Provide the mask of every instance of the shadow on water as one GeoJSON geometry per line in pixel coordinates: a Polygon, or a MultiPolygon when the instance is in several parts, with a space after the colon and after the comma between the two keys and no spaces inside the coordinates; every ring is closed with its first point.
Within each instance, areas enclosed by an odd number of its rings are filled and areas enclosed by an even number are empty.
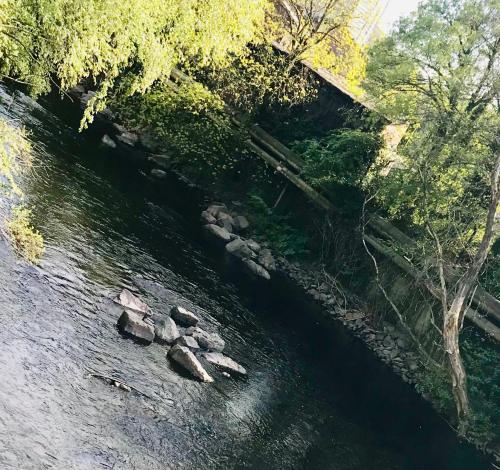
{"type": "MultiPolygon", "coordinates": [[[[24,182],[24,189],[36,215],[36,222],[47,242],[47,254],[39,269],[17,261],[5,244],[0,244],[0,377],[0,468],[11,469],[190,469],[481,470],[489,467],[473,449],[459,443],[444,422],[403,383],[369,354],[361,343],[330,322],[284,280],[276,279],[269,285],[253,283],[222,263],[219,254],[205,247],[198,228],[199,205],[203,196],[170,177],[160,182],[149,178],[141,168],[99,147],[97,132],[80,135],[74,131],[75,116],[52,101],[42,103],[49,111],[20,95],[4,114],[23,120],[32,132],[39,158],[35,174],[24,182]],[[136,290],[158,314],[177,303],[196,310],[206,328],[216,328],[226,340],[228,353],[249,370],[248,379],[226,378],[211,368],[216,381],[213,385],[200,384],[178,374],[165,357],[165,349],[156,344],[144,347],[122,337],[115,329],[120,310],[110,299],[124,286],[136,290]],[[89,370],[124,381],[145,394],[128,394],[88,375],[89,370]]],[[[4,103],[9,99],[4,89],[0,93],[4,103]]]]}

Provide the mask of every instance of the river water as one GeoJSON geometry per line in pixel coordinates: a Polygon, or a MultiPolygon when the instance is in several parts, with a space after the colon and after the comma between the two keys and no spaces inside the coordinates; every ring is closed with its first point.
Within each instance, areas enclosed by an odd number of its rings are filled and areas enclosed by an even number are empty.
{"type": "Polygon", "coordinates": [[[38,268],[17,259],[3,240],[0,245],[0,469],[138,469],[257,469],[474,470],[490,468],[472,449],[456,441],[446,424],[348,334],[324,323],[293,292],[279,286],[258,286],[228,270],[205,246],[199,235],[197,218],[201,196],[170,176],[160,183],[149,178],[137,166],[99,147],[96,135],[75,132],[75,111],[67,112],[52,99],[38,105],[21,94],[0,89],[1,115],[27,126],[37,150],[33,173],[22,183],[28,202],[35,211],[35,222],[46,240],[46,255],[38,268]],[[210,385],[195,382],[173,370],[161,345],[142,346],[122,337],[115,327],[120,311],[111,300],[123,286],[134,290],[157,312],[166,311],[172,304],[181,304],[197,312],[209,328],[217,329],[227,342],[227,352],[249,370],[248,379],[228,379],[213,371],[216,382],[210,385]],[[89,375],[89,371],[117,378],[144,393],[125,392],[89,375]]]}

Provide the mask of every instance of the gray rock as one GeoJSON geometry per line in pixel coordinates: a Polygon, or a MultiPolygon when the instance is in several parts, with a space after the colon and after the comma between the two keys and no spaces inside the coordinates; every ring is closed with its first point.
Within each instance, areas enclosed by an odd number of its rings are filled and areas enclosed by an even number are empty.
{"type": "Polygon", "coordinates": [[[199,318],[195,314],[184,308],[180,306],[174,306],[171,310],[171,315],[174,320],[178,323],[183,326],[195,326],[199,322],[199,318]]]}
{"type": "Polygon", "coordinates": [[[143,315],[129,310],[124,310],[118,321],[118,326],[121,331],[138,339],[149,344],[155,339],[155,332],[153,326],[143,321],[143,315]]]}
{"type": "Polygon", "coordinates": [[[247,240],[247,244],[250,249],[255,252],[259,252],[261,249],[261,245],[252,239],[248,239],[250,240],[247,240]]]}
{"type": "Polygon", "coordinates": [[[232,217],[228,214],[224,212],[220,211],[217,217],[217,222],[215,223],[219,226],[225,228],[230,234],[233,230],[233,221],[232,217]]]}
{"type": "Polygon", "coordinates": [[[187,336],[186,335],[179,337],[176,342],[179,345],[187,347],[192,350],[197,350],[201,348],[196,340],[196,339],[191,336],[187,336]]]}
{"type": "Polygon", "coordinates": [[[224,242],[229,242],[231,239],[230,231],[229,233],[225,228],[212,224],[208,224],[203,226],[204,230],[212,236],[224,242]]]}
{"type": "Polygon", "coordinates": [[[191,336],[196,340],[201,348],[209,350],[218,352],[222,352],[225,346],[225,341],[216,333],[210,333],[198,327],[191,327],[186,330],[186,335],[191,336]]]}
{"type": "Polygon", "coordinates": [[[160,144],[153,134],[153,133],[148,130],[145,130],[140,133],[139,138],[141,145],[147,149],[151,151],[155,152],[160,149],[161,145],[160,144]]]}
{"type": "Polygon", "coordinates": [[[117,123],[113,123],[113,126],[116,131],[120,133],[124,133],[128,132],[127,128],[126,127],[122,125],[117,123]]]}
{"type": "Polygon", "coordinates": [[[86,93],[83,93],[80,99],[81,104],[84,106],[86,106],[90,100],[91,99],[96,95],[96,92],[91,90],[86,93]]]}
{"type": "Polygon", "coordinates": [[[271,277],[268,271],[254,261],[250,259],[245,259],[244,258],[243,263],[248,270],[250,272],[258,277],[268,280],[270,280],[271,277]]]}
{"type": "Polygon", "coordinates": [[[155,332],[156,340],[161,343],[172,344],[179,338],[180,334],[176,324],[170,317],[167,317],[162,319],[156,324],[155,328],[155,332]]]}
{"type": "Polygon", "coordinates": [[[103,145],[115,149],[117,146],[116,142],[108,135],[106,134],[102,137],[101,142],[103,145]]]}
{"type": "Polygon", "coordinates": [[[135,146],[138,141],[138,135],[131,132],[125,131],[116,137],[119,141],[127,145],[131,146],[135,146]]]}
{"type": "Polygon", "coordinates": [[[155,168],[150,171],[151,176],[156,177],[154,178],[162,179],[166,178],[167,174],[164,170],[158,169],[155,168]]]}
{"type": "Polygon", "coordinates": [[[246,217],[244,216],[239,215],[234,217],[233,218],[233,226],[236,231],[240,232],[245,230],[249,228],[250,224],[246,217]]]}
{"type": "Polygon", "coordinates": [[[168,353],[169,358],[177,363],[189,372],[196,378],[203,382],[209,383],[213,382],[213,378],[208,374],[194,354],[187,347],[177,344],[171,348],[168,353]]]}
{"type": "Polygon", "coordinates": [[[218,218],[220,212],[226,212],[227,214],[227,207],[223,204],[212,204],[207,208],[207,212],[209,213],[216,218],[218,218]]]}
{"type": "Polygon", "coordinates": [[[78,84],[72,88],[68,91],[69,94],[75,96],[79,96],[85,93],[85,89],[82,84],[78,84]]]}
{"type": "Polygon", "coordinates": [[[275,271],[276,269],[276,263],[274,258],[270,250],[266,248],[260,251],[258,259],[259,264],[263,266],[267,271],[275,271]]]}
{"type": "Polygon", "coordinates": [[[232,241],[226,245],[226,251],[231,254],[241,259],[250,258],[256,258],[255,254],[248,246],[246,241],[240,238],[237,238],[232,241]]]}
{"type": "Polygon", "coordinates": [[[147,313],[149,311],[149,307],[142,301],[131,292],[127,289],[123,289],[119,295],[115,300],[119,304],[128,309],[143,313],[147,313]]]}
{"type": "Polygon", "coordinates": [[[206,224],[216,224],[217,220],[214,216],[207,211],[203,211],[201,214],[201,221],[206,224]]]}
{"type": "Polygon", "coordinates": [[[226,371],[236,373],[242,375],[246,375],[247,373],[246,369],[230,358],[221,353],[217,352],[207,352],[200,355],[211,363],[225,370],[226,371]]]}

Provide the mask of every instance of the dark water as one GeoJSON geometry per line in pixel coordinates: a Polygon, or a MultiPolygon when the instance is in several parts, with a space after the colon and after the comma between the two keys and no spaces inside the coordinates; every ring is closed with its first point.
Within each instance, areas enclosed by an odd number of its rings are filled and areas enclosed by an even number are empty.
{"type": "MultiPolygon", "coordinates": [[[[48,248],[41,267],[31,267],[15,258],[4,241],[0,245],[0,469],[258,469],[473,470],[489,468],[473,450],[458,443],[446,425],[348,335],[317,322],[314,315],[281,285],[266,289],[222,268],[215,255],[208,253],[197,231],[198,196],[170,177],[160,184],[143,175],[136,166],[99,148],[92,135],[79,135],[72,127],[74,117],[45,109],[19,94],[13,102],[2,89],[2,115],[22,120],[30,129],[38,150],[34,173],[23,185],[48,248]],[[245,380],[227,379],[214,372],[214,385],[199,384],[172,371],[162,346],[143,347],[121,337],[114,326],[120,312],[110,300],[124,285],[136,291],[159,313],[177,302],[198,311],[206,326],[218,329],[227,342],[227,352],[247,368],[250,376],[245,380]],[[148,395],[125,393],[88,374],[89,369],[118,378],[148,395]]],[[[53,109],[53,102],[42,105],[53,109]]]]}

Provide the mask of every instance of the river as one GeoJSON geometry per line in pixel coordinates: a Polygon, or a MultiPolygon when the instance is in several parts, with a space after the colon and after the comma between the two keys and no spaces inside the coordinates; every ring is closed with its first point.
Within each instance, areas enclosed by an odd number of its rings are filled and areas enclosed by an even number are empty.
{"type": "Polygon", "coordinates": [[[0,241],[0,469],[113,469],[117,470],[194,469],[476,470],[490,468],[474,450],[458,442],[446,424],[404,384],[343,330],[320,321],[298,294],[279,286],[263,287],[231,273],[204,244],[198,225],[200,195],[172,176],[160,182],[151,179],[136,166],[98,146],[97,135],[76,132],[75,109],[69,111],[51,98],[38,104],[21,94],[0,89],[0,115],[23,123],[30,131],[36,154],[34,169],[22,184],[28,202],[34,210],[35,222],[46,240],[46,253],[40,267],[31,266],[15,257],[5,241],[0,241]],[[215,384],[201,384],[178,374],[170,365],[161,345],[141,346],[121,336],[115,327],[120,311],[111,300],[124,286],[136,291],[157,313],[179,303],[194,310],[226,339],[228,353],[248,369],[248,379],[226,378],[215,373],[215,384]],[[89,371],[115,377],[145,393],[123,391],[89,375],[89,371]]]}

